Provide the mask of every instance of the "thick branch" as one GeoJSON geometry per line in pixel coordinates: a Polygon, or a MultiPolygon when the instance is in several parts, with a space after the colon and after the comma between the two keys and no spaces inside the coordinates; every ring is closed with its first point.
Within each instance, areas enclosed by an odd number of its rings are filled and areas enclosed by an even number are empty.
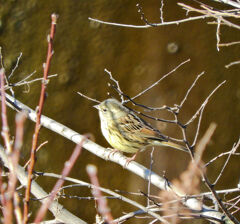
{"type": "MultiPolygon", "coordinates": [[[[77,217],[65,209],[64,209],[62,205],[55,201],[53,201],[50,206],[49,209],[53,214],[56,219],[64,223],[79,224],[86,224],[86,222],[77,217]]],[[[37,198],[43,198],[40,202],[45,203],[48,199],[48,194],[34,181],[32,181],[31,193],[37,198]]],[[[16,170],[16,174],[20,182],[23,186],[27,186],[27,174],[21,166],[18,166],[16,170]]],[[[9,168],[9,163],[8,158],[3,148],[0,145],[0,156],[5,166],[9,168]]]]}
{"type": "MultiPolygon", "coordinates": [[[[212,217],[221,221],[225,215],[218,211],[212,209],[204,205],[201,205],[201,202],[194,198],[189,197],[175,187],[170,184],[165,178],[160,177],[160,176],[134,161],[130,162],[126,167],[125,166],[127,162],[127,157],[119,153],[113,154],[111,150],[104,148],[93,142],[89,140],[85,140],[83,144],[83,148],[103,159],[112,161],[118,164],[132,172],[146,180],[151,180],[151,184],[155,185],[157,187],[162,190],[172,191],[176,195],[180,197],[187,197],[183,203],[190,209],[196,211],[196,208],[203,208],[197,212],[204,216],[212,217]]],[[[41,120],[41,125],[53,131],[78,144],[83,140],[84,136],[81,135],[67,127],[47,117],[42,115],[41,120]]],[[[30,108],[8,95],[6,95],[7,101],[11,106],[11,107],[18,111],[24,110],[27,114],[29,119],[35,122],[36,120],[36,112],[30,108]]]]}

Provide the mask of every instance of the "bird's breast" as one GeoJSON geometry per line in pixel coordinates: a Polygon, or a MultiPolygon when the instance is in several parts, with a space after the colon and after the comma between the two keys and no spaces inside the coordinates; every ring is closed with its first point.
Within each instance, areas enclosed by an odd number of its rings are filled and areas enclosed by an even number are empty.
{"type": "Polygon", "coordinates": [[[103,135],[108,142],[113,148],[124,152],[131,153],[136,153],[138,150],[139,152],[139,146],[135,146],[135,144],[134,143],[130,143],[129,140],[125,139],[119,131],[114,125],[112,126],[105,121],[106,122],[101,122],[101,130],[103,135]]]}

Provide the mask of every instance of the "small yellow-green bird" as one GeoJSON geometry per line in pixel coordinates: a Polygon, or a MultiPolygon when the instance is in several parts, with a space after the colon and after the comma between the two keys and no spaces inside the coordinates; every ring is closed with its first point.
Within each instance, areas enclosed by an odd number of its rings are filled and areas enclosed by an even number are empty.
{"type": "Polygon", "coordinates": [[[147,146],[165,146],[188,152],[188,150],[183,146],[170,141],[169,141],[167,137],[163,135],[157,130],[152,127],[145,121],[137,116],[135,113],[124,106],[116,99],[111,98],[105,100],[98,105],[94,106],[99,111],[99,115],[101,123],[101,129],[102,133],[110,145],[116,150],[128,153],[134,153],[133,157],[129,158],[128,163],[134,159],[139,151],[143,151],[147,146]]]}

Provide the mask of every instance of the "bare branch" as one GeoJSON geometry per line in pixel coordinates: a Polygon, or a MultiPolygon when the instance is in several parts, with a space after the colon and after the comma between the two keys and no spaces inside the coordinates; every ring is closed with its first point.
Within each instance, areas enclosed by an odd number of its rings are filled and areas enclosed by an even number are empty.
{"type": "Polygon", "coordinates": [[[77,92],[79,95],[91,101],[98,103],[99,103],[101,102],[97,100],[83,94],[84,93],[78,92],[77,92]]]}
{"type": "Polygon", "coordinates": [[[232,6],[240,9],[240,4],[238,2],[230,0],[216,0],[216,1],[224,3],[232,6]]]}
{"type": "MultiPolygon", "coordinates": [[[[234,223],[236,224],[239,223],[234,216],[232,216],[230,212],[228,210],[224,205],[222,201],[219,197],[217,193],[214,188],[214,185],[211,184],[208,179],[204,170],[202,170],[202,176],[204,180],[205,184],[212,193],[212,195],[215,199],[217,203],[226,216],[230,220],[234,223]]],[[[203,137],[200,141],[197,147],[197,151],[200,152],[200,156],[210,140],[212,135],[213,135],[216,125],[210,125],[209,129],[207,131],[203,137]]],[[[199,163],[198,167],[202,169],[202,168],[199,163]]],[[[195,160],[198,164],[198,160],[199,159],[195,160]]]]}
{"type": "Polygon", "coordinates": [[[45,203],[43,203],[38,212],[34,221],[34,223],[38,223],[41,222],[45,215],[51,203],[52,203],[63,184],[65,180],[63,179],[67,176],[68,176],[72,168],[75,163],[81,152],[82,146],[84,139],[83,139],[81,143],[75,147],[72,154],[68,161],[65,162],[61,177],[56,183],[50,195],[45,203]]]}
{"type": "Polygon", "coordinates": [[[221,50],[219,49],[220,37],[220,29],[221,19],[223,18],[219,17],[217,19],[217,25],[216,36],[217,42],[216,47],[217,45],[217,51],[221,50]]]}
{"type": "MultiPolygon", "coordinates": [[[[67,210],[60,204],[56,201],[53,201],[50,206],[49,209],[53,214],[56,219],[63,222],[63,223],[76,224],[85,224],[87,223],[74,215],[67,210]]],[[[46,198],[42,200],[41,199],[41,203],[45,203],[46,199],[48,195],[33,179],[32,183],[31,192],[36,198],[46,198]]],[[[22,167],[18,165],[16,172],[16,174],[18,178],[22,185],[26,186],[27,184],[27,174],[23,168],[24,167],[22,167]]],[[[3,162],[5,167],[9,168],[10,164],[9,163],[8,157],[4,149],[0,145],[0,156],[3,162]]]]}
{"type": "Polygon", "coordinates": [[[209,100],[212,95],[227,81],[225,80],[219,84],[208,96],[200,107],[196,112],[190,119],[190,120],[185,123],[185,127],[186,126],[193,122],[196,118],[202,109],[205,108],[205,107],[209,100]]]}
{"type": "Polygon", "coordinates": [[[36,157],[35,158],[37,146],[39,133],[40,129],[41,117],[42,112],[45,99],[45,94],[48,76],[48,74],[53,53],[53,41],[56,28],[57,16],[56,14],[52,14],[51,17],[51,27],[50,34],[48,40],[48,49],[47,54],[46,63],[44,66],[43,83],[42,81],[40,97],[37,111],[37,115],[34,134],[33,136],[31,152],[30,159],[30,163],[28,167],[28,184],[25,191],[24,210],[24,218],[23,223],[26,224],[28,221],[28,216],[29,204],[31,188],[33,170],[35,165],[36,157]]]}
{"type": "MultiPolygon", "coordinates": [[[[75,186],[85,186],[87,187],[99,189],[101,191],[113,196],[126,202],[132,205],[137,208],[141,209],[143,212],[148,214],[152,216],[161,220],[161,216],[154,212],[150,209],[146,208],[146,207],[141,205],[135,201],[134,201],[119,194],[110,190],[99,186],[93,185],[89,183],[73,178],[67,177],[64,178],[65,181],[69,181],[78,184],[75,186]]],[[[50,177],[59,178],[61,177],[61,175],[50,173],[41,173],[41,176],[46,176],[50,177]]]]}
{"type": "MultiPolygon", "coordinates": [[[[10,139],[9,127],[7,117],[7,116],[6,96],[4,83],[5,77],[5,73],[4,68],[0,68],[0,78],[1,98],[2,98],[1,103],[1,113],[2,129],[1,133],[4,141],[4,144],[6,148],[6,152],[10,155],[12,152],[12,145],[10,139]]],[[[12,158],[10,158],[9,167],[11,175],[10,176],[12,177],[8,179],[14,182],[12,183],[8,182],[8,186],[7,193],[9,193],[8,197],[5,196],[5,189],[2,188],[2,183],[0,186],[1,186],[2,194],[3,200],[2,198],[3,210],[3,217],[4,223],[9,224],[11,224],[13,220],[12,216],[13,206],[12,202],[15,185],[16,181],[15,180],[15,171],[13,162],[12,158]]]]}
{"type": "Polygon", "coordinates": [[[150,86],[141,92],[139,93],[135,96],[131,98],[133,100],[142,95],[151,89],[155,86],[157,85],[164,79],[170,75],[183,65],[191,60],[189,59],[186,60],[181,63],[176,67],[172,70],[166,74],[157,81],[155,82],[150,86]]]}
{"type": "Polygon", "coordinates": [[[22,52],[21,51],[19,56],[18,56],[16,64],[12,70],[9,76],[8,75],[8,79],[10,79],[14,73],[15,71],[18,67],[20,60],[22,56],[22,52]]]}
{"type": "Polygon", "coordinates": [[[116,85],[116,87],[118,91],[121,98],[122,104],[124,101],[124,100],[122,92],[120,88],[119,83],[116,79],[114,79],[110,71],[108,71],[105,67],[104,71],[108,74],[110,78],[116,85]]]}
{"type": "MultiPolygon", "coordinates": [[[[109,22],[104,21],[96,19],[90,17],[88,18],[91,22],[92,21],[103,24],[108,25],[121,27],[132,28],[136,28],[143,29],[152,27],[152,25],[135,25],[125,24],[109,22]]],[[[157,27],[161,26],[174,25],[179,25],[179,24],[191,21],[203,19],[210,17],[208,15],[204,15],[202,16],[189,17],[187,18],[175,21],[166,22],[162,23],[155,23],[153,24],[157,27]]]]}
{"type": "MultiPolygon", "coordinates": [[[[165,178],[160,177],[155,173],[150,171],[146,168],[139,164],[133,161],[129,163],[127,167],[125,167],[128,158],[119,153],[112,154],[112,151],[104,148],[89,140],[87,140],[83,145],[84,148],[98,156],[106,160],[110,160],[117,163],[125,168],[130,171],[143,178],[147,180],[151,179],[151,183],[157,187],[164,190],[172,191],[180,197],[186,197],[183,193],[178,191],[178,189],[168,183],[165,178]],[[151,178],[148,176],[151,175],[151,178]]],[[[70,129],[47,117],[42,115],[41,120],[41,125],[59,134],[76,143],[80,143],[83,137],[76,132],[70,129]]],[[[28,114],[28,118],[34,121],[36,120],[36,112],[32,110],[28,107],[21,103],[17,100],[12,98],[11,96],[7,95],[7,102],[13,106],[18,110],[25,110],[28,114]]],[[[203,209],[204,210],[200,211],[202,215],[206,215],[211,216],[219,220],[222,218],[222,213],[209,208],[205,205],[203,209]]],[[[185,198],[183,203],[190,208],[195,208],[197,203],[199,204],[198,200],[191,198],[185,198]]]]}
{"type": "Polygon", "coordinates": [[[186,92],[185,96],[178,107],[180,107],[181,108],[186,101],[188,96],[193,88],[196,84],[196,83],[198,80],[205,72],[204,71],[198,75],[190,87],[189,89],[188,87],[187,94],[186,92]]]}
{"type": "Polygon", "coordinates": [[[163,23],[164,23],[163,12],[164,3],[163,0],[161,0],[160,14],[160,22],[163,23]]]}
{"type": "Polygon", "coordinates": [[[97,175],[97,167],[89,164],[86,169],[91,182],[94,186],[92,192],[93,195],[96,199],[98,206],[98,210],[99,212],[107,223],[111,223],[115,224],[117,223],[113,222],[113,218],[109,208],[107,204],[107,202],[106,198],[103,197],[101,192],[99,189],[100,184],[99,183],[97,175]],[[94,187],[97,186],[97,188],[94,187]]]}
{"type": "Polygon", "coordinates": [[[233,147],[232,148],[232,149],[228,155],[228,156],[221,170],[222,171],[220,171],[218,176],[213,184],[213,185],[217,185],[216,184],[222,175],[224,170],[226,167],[228,163],[231,156],[235,153],[238,148],[240,144],[240,138],[239,138],[237,143],[234,143],[233,147]]]}
{"type": "Polygon", "coordinates": [[[240,41],[234,41],[236,42],[224,43],[218,44],[219,47],[226,47],[240,44],[240,41]]]}
{"type": "Polygon", "coordinates": [[[234,65],[236,65],[240,64],[240,60],[236,61],[230,63],[226,65],[225,64],[225,68],[227,68],[227,69],[234,65]]]}

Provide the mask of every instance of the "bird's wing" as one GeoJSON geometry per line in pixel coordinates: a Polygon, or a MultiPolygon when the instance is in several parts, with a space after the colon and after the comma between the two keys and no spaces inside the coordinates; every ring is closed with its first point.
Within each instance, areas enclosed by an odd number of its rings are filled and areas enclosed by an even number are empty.
{"type": "Polygon", "coordinates": [[[147,122],[142,119],[131,113],[130,112],[127,116],[120,118],[119,127],[120,131],[123,130],[121,131],[125,132],[129,134],[129,137],[133,135],[135,136],[137,135],[140,137],[145,138],[150,140],[167,141],[167,137],[166,137],[159,132],[161,131],[156,130],[150,126],[147,122]]]}

